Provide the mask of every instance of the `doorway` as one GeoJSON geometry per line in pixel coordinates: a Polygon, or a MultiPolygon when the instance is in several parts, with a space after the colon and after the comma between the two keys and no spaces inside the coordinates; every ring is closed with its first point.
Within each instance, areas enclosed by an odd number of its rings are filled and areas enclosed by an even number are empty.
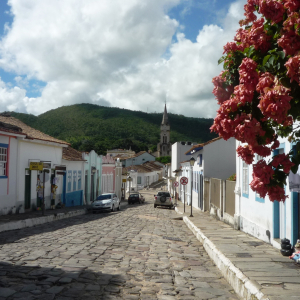
{"type": "Polygon", "coordinates": [[[198,186],[198,206],[202,211],[203,209],[203,175],[201,174],[197,175],[199,176],[198,179],[199,177],[198,186]]]}
{"type": "Polygon", "coordinates": [[[291,244],[294,245],[295,245],[297,241],[297,239],[300,239],[300,207],[299,203],[300,199],[300,194],[297,192],[292,192],[292,221],[291,244]]]}
{"type": "Polygon", "coordinates": [[[25,209],[30,209],[31,207],[31,171],[27,169],[25,171],[25,209]]]}

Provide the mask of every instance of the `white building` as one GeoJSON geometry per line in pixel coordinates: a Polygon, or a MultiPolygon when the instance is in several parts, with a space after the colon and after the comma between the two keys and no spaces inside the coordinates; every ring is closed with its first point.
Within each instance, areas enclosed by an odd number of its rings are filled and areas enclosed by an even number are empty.
{"type": "Polygon", "coordinates": [[[141,151],[131,157],[123,160],[121,159],[123,167],[127,167],[131,166],[140,165],[146,162],[151,161],[155,161],[155,157],[151,154],[145,151],[141,151]]]}
{"type": "Polygon", "coordinates": [[[92,151],[88,152],[84,152],[82,157],[86,161],[85,166],[84,177],[85,186],[84,193],[84,197],[86,204],[89,204],[96,199],[96,197],[102,193],[101,189],[102,187],[101,181],[102,173],[102,156],[97,154],[93,149],[92,151]]]}
{"type": "MultiPolygon", "coordinates": [[[[133,191],[137,191],[149,186],[153,183],[156,182],[163,177],[164,167],[161,163],[150,161],[152,162],[147,162],[141,165],[130,166],[126,168],[123,168],[123,175],[129,176],[133,179],[132,180],[130,184],[130,190],[133,191]]],[[[127,186],[126,189],[128,192],[129,188],[129,182],[127,182],[127,186]]]]}
{"type": "MultiPolygon", "coordinates": [[[[85,166],[86,162],[83,158],[82,152],[76,150],[70,147],[66,147],[68,148],[63,148],[62,163],[63,166],[66,166],[66,172],[64,176],[62,176],[63,183],[60,187],[59,193],[61,194],[61,201],[66,207],[82,205],[84,204],[84,188],[85,182],[84,178],[85,166]]],[[[59,171],[56,172],[59,173],[59,171]]]]}
{"type": "MultiPolygon", "coordinates": [[[[67,142],[56,139],[30,127],[17,119],[6,115],[0,115],[0,200],[0,206],[1,214],[20,212],[24,212],[25,209],[31,210],[41,206],[43,198],[45,201],[45,208],[51,208],[52,190],[51,177],[55,176],[56,171],[54,166],[60,166],[62,162],[62,148],[68,146],[67,142]]],[[[62,185],[62,181],[58,184],[62,185]]]]}
{"type": "MultiPolygon", "coordinates": [[[[288,181],[285,187],[286,194],[289,198],[284,202],[273,201],[275,202],[273,204],[267,197],[263,199],[250,188],[249,184],[252,180],[252,165],[248,165],[236,156],[237,171],[236,176],[236,204],[235,224],[237,228],[258,238],[266,242],[270,242],[274,247],[280,248],[280,239],[287,238],[291,240],[292,245],[295,245],[296,241],[300,238],[300,216],[299,193],[290,191],[289,183],[288,181]]],[[[285,139],[281,139],[279,148],[273,151],[272,155],[286,153],[286,154],[293,150],[293,146],[285,139]]],[[[259,159],[256,155],[255,162],[259,159]]],[[[299,187],[296,188],[299,192],[299,187]]]]}
{"type": "Polygon", "coordinates": [[[236,173],[236,155],[235,148],[236,141],[232,138],[227,141],[220,138],[216,138],[210,141],[192,146],[185,154],[187,155],[189,159],[181,163],[181,168],[180,177],[176,180],[180,181],[181,177],[188,177],[188,185],[184,186],[180,184],[178,188],[177,188],[179,192],[181,201],[183,200],[185,195],[187,203],[190,204],[192,195],[193,206],[202,210],[209,210],[209,207],[205,207],[204,198],[204,179],[209,180],[209,178],[216,178],[224,180],[228,179],[232,175],[236,173]],[[196,160],[193,168],[192,169],[188,160],[192,157],[196,160]]]}

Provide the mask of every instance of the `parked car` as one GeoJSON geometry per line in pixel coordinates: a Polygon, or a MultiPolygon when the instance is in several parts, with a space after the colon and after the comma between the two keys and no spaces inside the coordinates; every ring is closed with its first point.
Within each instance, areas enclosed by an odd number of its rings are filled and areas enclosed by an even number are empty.
{"type": "Polygon", "coordinates": [[[154,208],[156,208],[158,206],[166,206],[170,208],[170,209],[173,207],[173,203],[172,198],[169,192],[165,192],[161,191],[163,192],[158,192],[157,195],[154,195],[155,199],[154,204],[154,208]]]}
{"type": "Polygon", "coordinates": [[[139,203],[143,203],[145,200],[144,196],[142,194],[138,193],[132,193],[134,194],[130,194],[128,198],[128,204],[139,203]]]}
{"type": "Polygon", "coordinates": [[[94,214],[97,211],[109,211],[113,212],[115,209],[120,210],[120,201],[117,195],[113,193],[106,193],[97,197],[95,201],[93,201],[92,206],[92,210],[94,214]]]}

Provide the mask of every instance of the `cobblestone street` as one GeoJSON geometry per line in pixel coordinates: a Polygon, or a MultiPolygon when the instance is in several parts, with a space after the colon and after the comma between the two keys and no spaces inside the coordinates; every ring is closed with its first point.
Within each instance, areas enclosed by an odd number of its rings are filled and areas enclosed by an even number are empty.
{"type": "Polygon", "coordinates": [[[194,236],[174,210],[158,208],[154,209],[151,195],[146,196],[146,203],[141,205],[123,205],[121,212],[89,214],[54,222],[31,228],[1,233],[0,238],[0,299],[106,299],[238,299],[232,289],[213,264],[200,243],[194,236]]]}

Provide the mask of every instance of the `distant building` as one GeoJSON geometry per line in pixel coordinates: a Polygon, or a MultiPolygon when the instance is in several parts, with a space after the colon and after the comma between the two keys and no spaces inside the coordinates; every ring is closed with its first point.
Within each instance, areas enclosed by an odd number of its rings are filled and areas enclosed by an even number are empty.
{"type": "Polygon", "coordinates": [[[171,152],[170,133],[170,125],[168,119],[166,104],[165,105],[164,112],[162,122],[160,127],[161,131],[160,136],[160,143],[158,143],[157,148],[157,152],[158,152],[157,156],[159,157],[166,156],[171,156],[171,152]]]}
{"type": "Polygon", "coordinates": [[[131,157],[135,155],[135,151],[132,151],[130,148],[129,150],[123,149],[113,149],[111,150],[107,150],[107,155],[109,156],[116,157],[117,155],[117,158],[126,157],[131,157]]]}

